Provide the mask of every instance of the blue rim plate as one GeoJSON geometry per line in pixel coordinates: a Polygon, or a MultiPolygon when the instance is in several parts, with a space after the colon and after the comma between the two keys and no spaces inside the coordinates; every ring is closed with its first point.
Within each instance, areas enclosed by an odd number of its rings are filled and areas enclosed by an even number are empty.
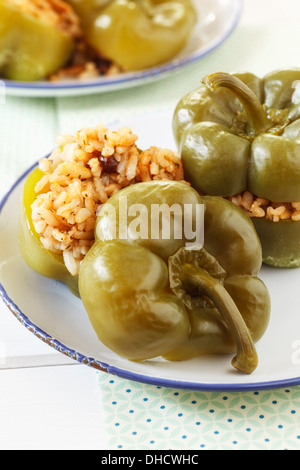
{"type": "Polygon", "coordinates": [[[157,360],[136,364],[118,357],[104,347],[98,340],[90,325],[80,300],[74,297],[63,285],[37,275],[25,266],[18,251],[17,230],[23,184],[27,176],[37,165],[33,165],[16,182],[0,202],[0,296],[8,308],[24,327],[49,346],[80,363],[104,372],[134,381],[177,389],[183,389],[203,391],[248,391],[269,389],[300,385],[300,353],[299,349],[300,323],[299,307],[297,299],[297,286],[300,280],[300,270],[275,270],[263,267],[261,277],[269,288],[272,300],[272,319],[268,332],[257,346],[261,364],[252,376],[243,376],[232,370],[230,364],[231,357],[225,356],[214,356],[176,363],[157,360]]]}
{"type": "Polygon", "coordinates": [[[126,73],[110,77],[100,77],[94,80],[78,82],[80,81],[51,83],[46,81],[34,82],[20,82],[7,80],[3,80],[7,94],[12,96],[35,97],[63,97],[79,95],[86,95],[96,93],[107,92],[131,87],[148,83],[166,77],[172,73],[179,71],[188,65],[198,61],[217,48],[233,33],[239,22],[242,10],[242,0],[194,0],[199,13],[199,21],[194,34],[186,48],[173,60],[160,66],[132,73],[126,73]]]}

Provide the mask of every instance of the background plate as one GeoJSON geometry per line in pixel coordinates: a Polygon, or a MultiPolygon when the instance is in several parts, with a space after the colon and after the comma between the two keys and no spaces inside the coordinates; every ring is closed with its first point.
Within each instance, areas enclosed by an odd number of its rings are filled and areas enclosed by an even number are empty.
{"type": "MultiPolygon", "coordinates": [[[[267,333],[257,345],[260,362],[256,371],[251,376],[245,376],[238,373],[231,367],[231,356],[220,356],[202,357],[187,361],[173,363],[158,359],[150,360],[143,363],[133,363],[117,356],[101,344],[98,340],[80,300],[76,298],[62,284],[44,278],[36,274],[25,265],[19,252],[17,236],[21,196],[26,173],[15,184],[0,204],[0,291],[4,301],[25,327],[52,347],[80,362],[122,377],[137,381],[170,387],[198,390],[230,391],[267,389],[300,384],[300,312],[299,301],[300,269],[292,270],[282,270],[263,267],[260,276],[269,289],[272,302],[272,311],[270,324],[267,333]]],[[[140,149],[154,145],[171,148],[175,147],[169,123],[172,115],[167,112],[132,119],[114,126],[107,126],[112,129],[128,124],[139,137],[140,149]],[[155,143],[152,135],[155,128],[155,143]]]]}
{"type": "Polygon", "coordinates": [[[70,82],[51,83],[47,82],[17,82],[6,80],[3,81],[8,95],[30,97],[58,97],[80,95],[85,95],[95,93],[112,91],[148,83],[168,76],[171,72],[178,71],[185,66],[199,60],[219,46],[229,37],[236,27],[240,19],[242,8],[242,0],[194,0],[197,9],[199,13],[199,21],[190,41],[184,50],[175,58],[171,61],[160,66],[133,73],[126,73],[111,77],[103,77],[93,80],[81,82],[76,81],[70,82]]]}

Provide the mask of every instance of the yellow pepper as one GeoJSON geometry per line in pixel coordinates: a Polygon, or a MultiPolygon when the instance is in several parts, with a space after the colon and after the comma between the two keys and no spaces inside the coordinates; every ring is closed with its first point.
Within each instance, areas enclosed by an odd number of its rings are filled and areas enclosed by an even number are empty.
{"type": "Polygon", "coordinates": [[[19,5],[13,0],[0,0],[0,76],[4,78],[19,81],[32,81],[44,79],[65,65],[71,56],[75,46],[73,34],[79,27],[78,19],[71,6],[59,0],[53,0],[48,6],[51,18],[37,6],[24,2],[19,5]]]}
{"type": "Polygon", "coordinates": [[[197,14],[191,0],[94,0],[69,0],[82,19],[84,32],[87,40],[99,53],[125,70],[139,70],[160,64],[172,58],[183,49],[189,38],[196,22],[197,14]]]}

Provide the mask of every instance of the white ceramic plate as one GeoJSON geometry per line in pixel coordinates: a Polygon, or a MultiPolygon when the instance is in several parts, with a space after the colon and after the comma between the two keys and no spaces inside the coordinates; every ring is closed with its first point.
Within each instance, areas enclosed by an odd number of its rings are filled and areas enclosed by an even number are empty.
{"type": "Polygon", "coordinates": [[[236,27],[240,19],[242,8],[242,0],[194,0],[196,6],[199,13],[199,20],[196,28],[188,44],[182,52],[171,61],[160,66],[133,73],[126,73],[111,77],[103,77],[93,80],[80,82],[78,81],[57,83],[41,82],[17,82],[4,80],[4,84],[8,95],[30,97],[62,97],[80,95],[112,91],[131,87],[143,84],[166,77],[171,73],[179,70],[183,67],[200,59],[212,51],[219,46],[229,37],[236,27]]]}
{"type": "MultiPolygon", "coordinates": [[[[240,375],[231,366],[231,356],[215,356],[198,358],[188,361],[172,363],[159,359],[151,360],[141,363],[133,363],[117,356],[101,344],[98,340],[80,300],[74,297],[67,288],[56,282],[37,275],[27,267],[20,256],[17,237],[21,195],[26,173],[15,184],[0,204],[0,294],[12,312],[22,323],[29,330],[50,346],[82,363],[118,376],[137,381],[169,387],[199,390],[253,390],[291,386],[300,383],[300,310],[299,301],[300,269],[292,270],[281,270],[263,267],[261,273],[261,277],[269,289],[272,301],[272,311],[271,320],[267,333],[257,345],[260,361],[258,369],[250,376],[240,375]]],[[[171,113],[165,112],[159,114],[144,116],[117,125],[130,125],[135,133],[140,136],[139,147],[144,148],[154,145],[169,148],[175,148],[170,125],[171,113]],[[155,128],[155,142],[152,140],[155,128]]],[[[111,130],[118,127],[108,126],[111,130]]]]}

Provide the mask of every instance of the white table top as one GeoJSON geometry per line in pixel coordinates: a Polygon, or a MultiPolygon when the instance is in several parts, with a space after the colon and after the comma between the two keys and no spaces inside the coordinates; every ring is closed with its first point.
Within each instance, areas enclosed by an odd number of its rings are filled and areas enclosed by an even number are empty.
{"type": "Polygon", "coordinates": [[[48,449],[107,449],[107,440],[104,425],[104,420],[97,372],[89,367],[82,365],[56,351],[31,334],[10,312],[1,302],[0,309],[0,430],[0,449],[4,450],[23,449],[43,450],[48,449]]]}
{"type": "MultiPolygon", "coordinates": [[[[0,449],[107,449],[108,445],[101,396],[99,389],[98,374],[95,370],[67,358],[43,343],[23,327],[4,305],[0,304],[0,449]]],[[[299,24],[300,12],[300,0],[246,0],[241,25],[246,28],[254,25],[269,26],[274,24],[274,28],[281,24],[286,26],[299,24]]]]}

